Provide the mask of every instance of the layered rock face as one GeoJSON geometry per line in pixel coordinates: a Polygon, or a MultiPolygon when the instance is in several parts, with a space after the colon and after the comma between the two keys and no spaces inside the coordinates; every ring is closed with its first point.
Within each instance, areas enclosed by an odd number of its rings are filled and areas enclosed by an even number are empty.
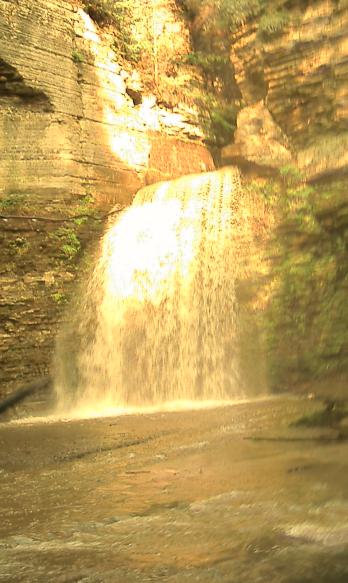
{"type": "MultiPolygon", "coordinates": [[[[190,173],[214,169],[212,158],[202,143],[200,131],[192,121],[177,111],[169,111],[156,105],[156,97],[143,95],[138,73],[121,66],[112,47],[112,37],[102,33],[78,3],[64,0],[0,0],[0,212],[2,216],[22,216],[65,217],[70,214],[93,214],[94,204],[107,210],[115,204],[128,204],[137,190],[145,184],[190,173]]],[[[25,219],[21,220],[1,219],[0,329],[1,360],[0,391],[21,379],[31,378],[46,372],[50,359],[54,335],[70,282],[75,278],[75,264],[81,248],[88,239],[96,237],[94,217],[83,226],[72,222],[58,223],[25,219]]],[[[172,3],[168,1],[166,10],[170,16],[167,34],[181,36],[181,50],[188,49],[188,34],[172,3]]]]}
{"type": "MultiPolygon", "coordinates": [[[[293,2],[282,3],[284,20],[281,30],[264,32],[266,19],[277,13],[277,5],[266,3],[268,12],[251,20],[234,33],[231,58],[235,71],[235,77],[243,99],[233,143],[223,150],[224,163],[240,163],[250,171],[250,181],[246,187],[267,206],[267,215],[273,218],[262,237],[253,263],[241,282],[242,298],[246,289],[247,315],[250,331],[247,340],[249,344],[256,324],[263,342],[269,384],[273,390],[304,388],[309,392],[321,392],[328,397],[338,396],[347,398],[348,361],[348,315],[346,302],[348,279],[348,201],[347,197],[348,143],[348,6],[346,1],[317,0],[313,2],[293,2]],[[262,264],[266,269],[257,273],[262,264]]],[[[259,228],[256,224],[253,229],[253,238],[257,240],[259,228]]],[[[250,215],[255,224],[254,209],[250,215]]]]}
{"type": "Polygon", "coordinates": [[[1,148],[3,153],[0,165],[0,192],[5,195],[21,191],[36,197],[40,194],[49,196],[50,206],[61,205],[61,196],[90,193],[108,201],[129,202],[134,192],[148,180],[149,171],[158,170],[166,177],[173,177],[191,170],[196,171],[212,167],[211,159],[206,150],[198,144],[196,150],[189,146],[189,157],[184,146],[189,139],[199,137],[199,131],[179,114],[168,112],[156,106],[154,101],[149,99],[135,107],[131,95],[134,78],[117,63],[117,57],[111,47],[112,39],[104,36],[84,11],[66,1],[9,2],[1,0],[0,41],[1,56],[0,67],[0,84],[2,136],[1,148]],[[169,171],[163,165],[156,167],[156,153],[161,135],[166,146],[169,171]],[[172,143],[175,162],[170,158],[172,143]],[[176,147],[178,139],[182,149],[176,147]]]}
{"type": "MultiPolygon", "coordinates": [[[[239,114],[238,127],[234,149],[226,148],[224,160],[230,160],[241,152],[245,159],[263,165],[269,165],[268,157],[262,155],[260,133],[270,113],[276,126],[289,141],[289,149],[295,161],[308,178],[312,179],[334,172],[348,170],[348,45],[347,41],[348,15],[347,3],[343,1],[319,0],[309,3],[292,2],[287,4],[288,22],[277,34],[265,34],[260,27],[260,21],[256,19],[243,26],[234,34],[231,59],[235,69],[235,75],[246,108],[239,114]],[[248,140],[243,133],[243,127],[256,117],[260,125],[247,128],[248,140]],[[255,148],[244,145],[251,141],[255,143],[255,148]]],[[[273,166],[283,165],[283,158],[275,153],[273,166]]],[[[284,145],[280,139],[280,150],[284,145]]]]}

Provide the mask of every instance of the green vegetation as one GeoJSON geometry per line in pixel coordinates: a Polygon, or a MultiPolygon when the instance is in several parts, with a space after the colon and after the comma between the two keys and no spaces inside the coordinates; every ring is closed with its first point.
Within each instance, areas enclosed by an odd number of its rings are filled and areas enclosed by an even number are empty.
{"type": "MultiPolygon", "coordinates": [[[[114,47],[117,54],[128,62],[138,63],[144,72],[143,78],[145,85],[155,92],[160,102],[175,105],[184,103],[190,107],[196,106],[200,122],[206,134],[208,143],[212,146],[221,147],[232,141],[236,125],[236,117],[241,104],[241,96],[234,78],[234,71],[230,60],[232,36],[239,26],[254,18],[258,28],[258,36],[261,51],[263,39],[279,33],[286,27],[290,18],[285,0],[205,0],[176,0],[188,18],[194,50],[187,55],[169,63],[164,46],[154,32],[154,8],[151,3],[145,3],[139,0],[84,0],[83,5],[85,10],[100,27],[112,26],[114,37],[114,47]],[[191,74],[185,73],[185,67],[192,67],[191,74]],[[199,69],[200,77],[196,75],[199,69]]],[[[75,62],[81,62],[76,54],[75,62]]]]}
{"type": "Polygon", "coordinates": [[[80,250],[81,246],[80,241],[73,228],[65,227],[59,227],[51,236],[59,241],[59,247],[62,253],[62,257],[69,261],[73,261],[76,256],[80,250]]]}
{"type": "Polygon", "coordinates": [[[210,99],[198,99],[197,101],[201,114],[201,123],[205,131],[207,142],[214,146],[221,147],[231,142],[233,134],[236,128],[236,123],[237,109],[234,104],[230,105],[220,101],[219,99],[214,99],[210,97],[210,99]]]}
{"type": "Polygon", "coordinates": [[[196,87],[195,103],[199,111],[201,123],[206,133],[208,142],[213,146],[221,147],[232,141],[236,125],[236,117],[241,105],[241,96],[234,78],[234,72],[230,59],[233,34],[238,28],[252,18],[257,18],[258,34],[260,49],[264,38],[280,33],[289,21],[289,15],[284,6],[286,1],[253,0],[181,0],[181,4],[191,23],[191,32],[195,51],[186,57],[186,62],[199,68],[202,75],[203,81],[200,87],[196,87]]]}
{"type": "Polygon", "coordinates": [[[216,36],[221,36],[232,32],[252,18],[258,18],[257,23],[259,27],[259,32],[267,34],[275,34],[279,32],[286,26],[290,19],[290,15],[286,7],[287,4],[286,0],[180,0],[183,6],[191,20],[196,22],[196,25],[200,27],[200,31],[203,35],[216,36]]]}
{"type": "Polygon", "coordinates": [[[281,166],[280,171],[279,171],[285,185],[288,186],[297,185],[304,182],[304,179],[301,174],[299,170],[295,166],[291,165],[286,165],[282,167],[281,166]]]}
{"type": "Polygon", "coordinates": [[[262,343],[266,348],[270,384],[273,390],[281,390],[319,379],[329,384],[348,375],[348,304],[347,300],[348,278],[348,224],[347,181],[328,179],[315,184],[309,184],[294,166],[286,166],[280,170],[279,178],[249,181],[245,188],[266,201],[269,213],[275,217],[277,228],[271,225],[272,237],[265,257],[266,263],[270,259],[270,274],[259,293],[261,298],[268,298],[266,309],[262,308],[257,316],[259,328],[262,332],[262,343]]]}
{"type": "Polygon", "coordinates": [[[76,226],[80,226],[88,222],[89,217],[94,218],[100,218],[98,210],[95,207],[94,198],[89,194],[87,194],[81,198],[78,205],[74,208],[74,215],[78,217],[73,221],[76,226]],[[84,216],[78,216],[82,214],[84,216]]]}
{"type": "MultiPolygon", "coordinates": [[[[225,13],[227,3],[222,4],[184,0],[183,5],[190,20],[193,45],[195,50],[185,57],[185,64],[199,69],[201,76],[200,82],[194,81],[192,93],[194,97],[194,101],[199,113],[199,118],[206,135],[207,141],[211,146],[221,147],[232,141],[233,135],[236,125],[236,119],[239,106],[240,93],[234,80],[234,74],[230,59],[231,41],[231,36],[228,29],[228,19],[225,13]]],[[[195,79],[194,71],[191,78],[195,79]]]]}
{"type": "Polygon", "coordinates": [[[275,210],[279,215],[279,227],[273,239],[271,254],[274,265],[271,300],[265,315],[264,325],[266,332],[272,387],[279,388],[318,377],[324,378],[348,372],[348,304],[346,300],[346,291],[348,287],[348,206],[346,200],[346,182],[337,180],[310,186],[294,168],[286,167],[281,170],[280,180],[269,181],[266,186],[259,188],[260,195],[272,201],[275,210]]]}
{"type": "Polygon", "coordinates": [[[85,59],[82,53],[78,52],[77,50],[73,50],[72,53],[72,57],[73,61],[77,64],[80,64],[84,62],[85,60],[85,59]]]}
{"type": "Polygon", "coordinates": [[[261,0],[183,0],[182,3],[191,18],[199,17],[205,12],[208,20],[212,16],[216,23],[222,28],[232,30],[244,23],[251,17],[255,16],[260,13],[264,2],[261,0]]]}
{"type": "Polygon", "coordinates": [[[19,208],[24,203],[26,199],[26,195],[23,193],[8,193],[4,198],[0,199],[0,211],[8,211],[19,208]]]}
{"type": "Polygon", "coordinates": [[[282,10],[276,11],[267,12],[260,18],[258,32],[265,37],[273,36],[282,32],[289,22],[290,17],[288,13],[282,10]]]}
{"type": "Polygon", "coordinates": [[[201,69],[204,74],[209,80],[213,87],[215,81],[218,76],[224,73],[226,67],[229,67],[229,59],[226,54],[210,53],[206,53],[202,51],[198,51],[196,52],[190,53],[185,57],[184,62],[190,65],[197,66],[201,69]]]}
{"type": "Polygon", "coordinates": [[[139,9],[142,7],[132,0],[84,0],[83,5],[85,10],[98,25],[103,27],[112,25],[114,29],[114,47],[118,55],[131,62],[138,62],[141,56],[142,52],[146,48],[137,35],[137,27],[141,26],[141,19],[142,13],[139,9]]]}
{"type": "Polygon", "coordinates": [[[52,294],[52,299],[55,300],[53,301],[59,305],[65,305],[68,301],[68,300],[65,294],[61,292],[56,292],[52,294]]]}
{"type": "Polygon", "coordinates": [[[252,17],[256,16],[261,12],[264,2],[261,0],[223,0],[217,3],[221,23],[222,22],[226,21],[231,31],[243,24],[252,17]]]}

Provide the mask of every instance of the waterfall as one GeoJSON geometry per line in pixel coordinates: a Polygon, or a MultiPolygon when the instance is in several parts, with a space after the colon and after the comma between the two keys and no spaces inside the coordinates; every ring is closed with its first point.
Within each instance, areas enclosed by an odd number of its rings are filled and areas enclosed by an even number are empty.
{"type": "Polygon", "coordinates": [[[60,407],[98,411],[133,406],[157,405],[175,401],[217,401],[242,397],[239,369],[238,338],[238,315],[235,292],[235,262],[233,241],[234,209],[240,190],[239,175],[237,169],[230,168],[215,172],[189,176],[143,188],[136,196],[132,205],[114,220],[103,237],[100,255],[81,302],[70,337],[70,344],[62,342],[58,366],[57,394],[60,407]]]}

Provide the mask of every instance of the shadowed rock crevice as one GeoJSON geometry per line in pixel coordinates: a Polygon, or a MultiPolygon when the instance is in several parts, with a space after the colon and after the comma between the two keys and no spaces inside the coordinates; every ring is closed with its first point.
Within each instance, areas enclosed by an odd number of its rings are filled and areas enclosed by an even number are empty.
{"type": "Polygon", "coordinates": [[[44,112],[53,112],[53,106],[50,99],[44,92],[33,87],[27,84],[16,68],[6,62],[2,59],[0,59],[0,101],[15,100],[17,106],[27,107],[31,109],[37,109],[44,112]]]}

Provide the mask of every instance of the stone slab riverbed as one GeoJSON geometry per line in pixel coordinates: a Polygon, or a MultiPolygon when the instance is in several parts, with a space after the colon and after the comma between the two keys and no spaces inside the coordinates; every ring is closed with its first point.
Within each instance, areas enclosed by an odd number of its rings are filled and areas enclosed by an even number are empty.
{"type": "Polygon", "coordinates": [[[0,424],[0,582],[38,582],[131,583],[135,582],[202,583],[348,583],[348,442],[337,438],[336,428],[293,428],[291,422],[319,408],[318,403],[292,397],[279,397],[209,409],[175,412],[162,412],[80,420],[46,420],[24,419],[0,424]]]}

